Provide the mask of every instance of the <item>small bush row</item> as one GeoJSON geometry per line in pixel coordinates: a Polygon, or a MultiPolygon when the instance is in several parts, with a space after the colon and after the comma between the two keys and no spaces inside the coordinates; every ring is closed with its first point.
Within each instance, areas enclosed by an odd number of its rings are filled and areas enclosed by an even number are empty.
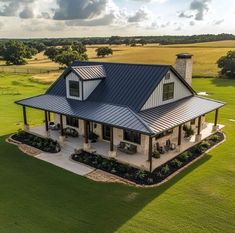
{"type": "Polygon", "coordinates": [[[57,153],[61,150],[60,146],[58,142],[49,138],[43,138],[20,130],[17,134],[13,135],[13,139],[18,141],[20,142],[36,148],[46,152],[53,153],[57,153]]]}

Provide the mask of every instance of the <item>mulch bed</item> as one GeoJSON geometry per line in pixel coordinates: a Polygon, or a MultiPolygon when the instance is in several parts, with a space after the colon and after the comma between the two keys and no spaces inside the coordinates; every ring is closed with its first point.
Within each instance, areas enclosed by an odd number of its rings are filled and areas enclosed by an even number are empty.
{"type": "Polygon", "coordinates": [[[60,152],[61,149],[59,143],[56,141],[49,138],[45,138],[34,135],[24,131],[21,131],[16,134],[12,135],[11,138],[12,139],[21,143],[45,152],[52,153],[56,153],[60,152]]]}
{"type": "Polygon", "coordinates": [[[198,158],[208,150],[224,140],[224,135],[222,132],[218,132],[204,140],[200,143],[196,145],[184,152],[157,168],[151,173],[125,164],[123,164],[114,159],[108,159],[96,154],[89,153],[82,150],[78,153],[72,155],[72,159],[81,163],[88,165],[97,169],[101,170],[130,181],[138,185],[144,185],[148,186],[158,184],[162,182],[170,176],[177,172],[179,170],[191,163],[198,158]]]}

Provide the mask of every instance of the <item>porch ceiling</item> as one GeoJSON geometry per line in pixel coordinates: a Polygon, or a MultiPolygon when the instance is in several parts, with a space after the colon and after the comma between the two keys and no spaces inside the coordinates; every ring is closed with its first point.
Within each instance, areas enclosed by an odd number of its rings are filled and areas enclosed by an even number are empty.
{"type": "Polygon", "coordinates": [[[224,103],[208,99],[203,98],[196,96],[186,98],[179,101],[164,105],[154,108],[140,112],[139,115],[148,125],[154,133],[160,133],[185,123],[196,118],[205,114],[211,112],[224,106],[224,103]]]}

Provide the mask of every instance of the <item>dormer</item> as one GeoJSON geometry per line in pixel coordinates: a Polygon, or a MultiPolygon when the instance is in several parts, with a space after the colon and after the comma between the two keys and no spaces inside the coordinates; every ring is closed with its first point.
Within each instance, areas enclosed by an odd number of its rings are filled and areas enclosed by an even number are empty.
{"type": "Polygon", "coordinates": [[[99,84],[106,76],[106,73],[103,66],[101,65],[93,65],[91,66],[72,66],[69,71],[65,77],[66,81],[66,94],[67,98],[72,99],[80,100],[81,101],[86,100],[89,96],[99,84]]]}

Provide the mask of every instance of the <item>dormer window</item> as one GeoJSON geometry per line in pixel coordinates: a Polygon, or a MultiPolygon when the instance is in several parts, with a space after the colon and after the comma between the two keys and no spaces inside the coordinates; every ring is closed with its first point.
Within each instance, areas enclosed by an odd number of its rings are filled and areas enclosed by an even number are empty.
{"type": "Polygon", "coordinates": [[[78,81],[71,81],[70,79],[69,84],[69,95],[72,97],[80,97],[80,85],[78,81]]]}

